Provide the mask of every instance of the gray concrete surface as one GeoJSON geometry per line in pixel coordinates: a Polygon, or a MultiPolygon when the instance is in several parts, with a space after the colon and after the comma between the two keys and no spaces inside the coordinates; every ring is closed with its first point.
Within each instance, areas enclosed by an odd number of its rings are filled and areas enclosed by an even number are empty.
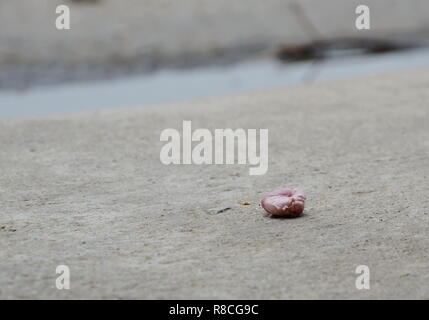
{"type": "Polygon", "coordinates": [[[88,3],[63,0],[0,0],[0,65],[25,64],[109,62],[124,63],[132,59],[140,59],[141,63],[157,64],[172,60],[182,63],[208,56],[212,59],[220,55],[239,53],[244,54],[254,54],[284,44],[303,43],[318,39],[334,39],[340,37],[361,37],[414,36],[420,32],[429,33],[429,3],[425,0],[415,0],[408,2],[397,0],[368,0],[364,2],[371,7],[371,31],[358,31],[355,27],[355,8],[363,1],[355,0],[268,0],[264,1],[252,0],[240,1],[214,0],[129,0],[125,1],[103,0],[88,3]],[[55,28],[55,7],[60,4],[68,4],[71,9],[71,30],[59,31],[55,28]],[[298,3],[317,31],[308,28],[302,18],[291,10],[291,3],[298,3]]]}
{"type": "Polygon", "coordinates": [[[361,31],[355,28],[355,8],[362,2],[357,0],[269,0],[265,1],[249,0],[243,1],[213,0],[129,0],[125,1],[107,0],[92,1],[50,0],[0,0],[0,90],[23,90],[36,86],[110,79],[152,72],[159,69],[231,64],[240,61],[262,57],[272,57],[282,48],[311,43],[316,40],[339,41],[344,38],[383,39],[410,45],[426,43],[429,33],[429,3],[425,0],[415,0],[410,3],[398,0],[366,0],[371,10],[371,30],[361,31]],[[66,3],[71,9],[71,30],[60,31],[55,28],[55,7],[66,3]]]}
{"type": "Polygon", "coordinates": [[[265,299],[288,298],[375,298],[429,298],[428,178],[429,134],[428,127],[429,69],[401,73],[277,89],[240,95],[116,111],[88,112],[63,116],[0,121],[0,298],[45,298],[60,299],[83,298],[175,298],[258,298],[265,299]],[[171,127],[180,129],[183,120],[193,120],[193,128],[269,128],[269,172],[263,176],[249,176],[247,167],[239,165],[200,166],[192,165],[164,166],[159,160],[161,130],[171,127]],[[304,217],[292,220],[266,218],[258,204],[262,194],[282,186],[304,188],[308,198],[304,217]],[[55,269],[61,263],[71,268],[71,289],[60,291],[55,288],[55,269]],[[371,289],[360,291],[355,288],[355,267],[364,264],[371,269],[371,289]],[[214,215],[212,208],[232,208],[214,215]],[[247,207],[238,203],[248,201],[247,207]]]}

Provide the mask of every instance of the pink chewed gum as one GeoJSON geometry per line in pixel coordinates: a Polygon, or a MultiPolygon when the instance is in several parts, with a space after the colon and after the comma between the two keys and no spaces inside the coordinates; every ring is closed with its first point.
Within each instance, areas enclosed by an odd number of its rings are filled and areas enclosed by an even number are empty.
{"type": "Polygon", "coordinates": [[[261,205],[265,210],[265,211],[273,216],[292,217],[297,217],[301,215],[304,210],[305,195],[303,191],[298,189],[290,189],[286,188],[271,192],[264,196],[261,201],[261,205]]]}

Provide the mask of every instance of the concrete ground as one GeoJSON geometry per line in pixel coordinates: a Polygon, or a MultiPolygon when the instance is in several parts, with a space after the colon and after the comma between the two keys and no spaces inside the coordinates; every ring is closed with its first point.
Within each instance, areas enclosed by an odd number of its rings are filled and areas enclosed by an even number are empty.
{"type": "Polygon", "coordinates": [[[123,110],[93,112],[51,117],[0,121],[0,298],[50,298],[54,299],[91,298],[229,299],[328,298],[390,298],[429,298],[429,198],[429,127],[429,69],[401,73],[277,89],[233,96],[123,110]],[[192,120],[193,128],[269,128],[269,172],[262,176],[249,176],[247,165],[187,165],[165,166],[159,160],[161,131],[170,127],[180,129],[183,120],[192,120]],[[303,188],[307,194],[305,216],[295,219],[272,219],[265,216],[258,204],[264,193],[285,186],[303,188]],[[55,289],[56,265],[68,265],[71,273],[71,290],[55,289]],[[371,290],[357,290],[355,269],[358,265],[368,265],[371,273],[371,290]],[[219,213],[215,211],[228,207],[232,209],[219,213]]]}
{"type": "Polygon", "coordinates": [[[371,30],[356,30],[356,7],[363,3],[359,0],[248,0],[244,1],[216,0],[121,0],[25,0],[18,1],[0,0],[0,90],[23,90],[36,86],[109,79],[151,72],[159,69],[231,64],[235,62],[262,57],[271,57],[278,53],[280,47],[292,49],[302,44],[310,44],[317,40],[336,41],[363,39],[368,46],[368,39],[388,40],[403,45],[416,45],[427,42],[429,31],[429,4],[427,0],[413,0],[412,5],[402,0],[368,0],[364,3],[370,6],[371,30]],[[58,15],[55,11],[56,7],[63,4],[69,5],[71,12],[71,30],[56,30],[55,23],[58,15]]]}
{"type": "Polygon", "coordinates": [[[315,40],[349,37],[356,38],[404,36],[413,37],[422,32],[427,35],[429,28],[429,4],[427,0],[413,0],[412,4],[401,0],[368,0],[364,2],[371,8],[371,31],[362,31],[355,29],[355,8],[363,2],[359,0],[251,0],[241,1],[219,0],[128,0],[124,1],[110,0],[88,1],[52,0],[30,0],[20,1],[0,0],[0,65],[23,64],[42,64],[108,62],[125,63],[131,59],[139,59],[139,63],[157,64],[172,60],[184,63],[208,56],[212,59],[220,55],[253,54],[285,44],[306,43],[315,40]],[[71,30],[60,31],[55,28],[56,13],[55,8],[63,3],[71,7],[71,30]],[[298,3],[306,18],[293,9],[298,3]],[[307,20],[314,26],[309,28],[307,20]]]}

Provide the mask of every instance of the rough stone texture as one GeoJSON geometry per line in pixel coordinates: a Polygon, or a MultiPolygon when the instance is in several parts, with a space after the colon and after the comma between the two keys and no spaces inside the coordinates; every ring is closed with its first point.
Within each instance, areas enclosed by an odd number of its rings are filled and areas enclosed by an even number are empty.
{"type": "Polygon", "coordinates": [[[376,37],[410,35],[429,30],[429,4],[427,0],[414,0],[410,2],[399,0],[368,0],[364,2],[371,7],[371,31],[358,31],[355,27],[355,8],[363,2],[359,0],[251,0],[241,1],[219,0],[121,0],[82,1],[76,2],[64,0],[0,0],[0,65],[20,63],[61,63],[113,61],[120,63],[134,58],[154,60],[180,57],[180,61],[191,56],[193,60],[199,56],[220,54],[230,51],[257,51],[283,44],[300,43],[322,38],[327,39],[342,37],[376,37]],[[70,4],[72,15],[72,30],[58,31],[55,27],[55,7],[61,4],[70,4]],[[311,31],[291,9],[290,3],[299,3],[318,32],[311,31]]]}
{"type": "Polygon", "coordinates": [[[429,70],[311,85],[152,107],[17,120],[0,120],[0,298],[313,298],[429,298],[429,255],[428,251],[429,195],[429,130],[429,70]],[[247,165],[187,165],[165,166],[159,160],[161,130],[171,127],[180,129],[183,120],[192,120],[193,128],[268,128],[270,141],[269,170],[265,176],[249,176],[247,165]],[[283,186],[304,188],[307,197],[305,214],[296,220],[266,218],[258,204],[264,193],[283,186]],[[71,290],[55,290],[55,267],[64,263],[71,268],[71,290]],[[355,287],[355,268],[363,263],[371,269],[371,290],[358,291],[355,287]],[[232,208],[215,214],[213,208],[232,208]]]}

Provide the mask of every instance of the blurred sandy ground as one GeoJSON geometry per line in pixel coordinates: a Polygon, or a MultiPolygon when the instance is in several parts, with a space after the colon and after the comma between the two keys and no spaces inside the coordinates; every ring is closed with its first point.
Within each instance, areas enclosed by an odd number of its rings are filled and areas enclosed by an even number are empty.
{"type": "Polygon", "coordinates": [[[429,33],[429,0],[371,0],[363,1],[371,8],[371,31],[358,31],[355,27],[355,7],[363,2],[359,0],[304,0],[300,1],[284,0],[251,0],[241,1],[219,0],[107,0],[91,1],[51,0],[0,0],[0,66],[8,65],[66,63],[109,63],[140,59],[144,63],[155,65],[174,60],[181,63],[206,56],[213,56],[225,54],[258,54],[282,44],[293,44],[309,42],[317,38],[330,39],[342,37],[365,37],[414,36],[429,33]],[[55,7],[61,4],[70,5],[72,30],[58,31],[55,27],[55,7]],[[318,30],[318,34],[312,34],[305,29],[291,8],[291,3],[298,3],[318,30]]]}

